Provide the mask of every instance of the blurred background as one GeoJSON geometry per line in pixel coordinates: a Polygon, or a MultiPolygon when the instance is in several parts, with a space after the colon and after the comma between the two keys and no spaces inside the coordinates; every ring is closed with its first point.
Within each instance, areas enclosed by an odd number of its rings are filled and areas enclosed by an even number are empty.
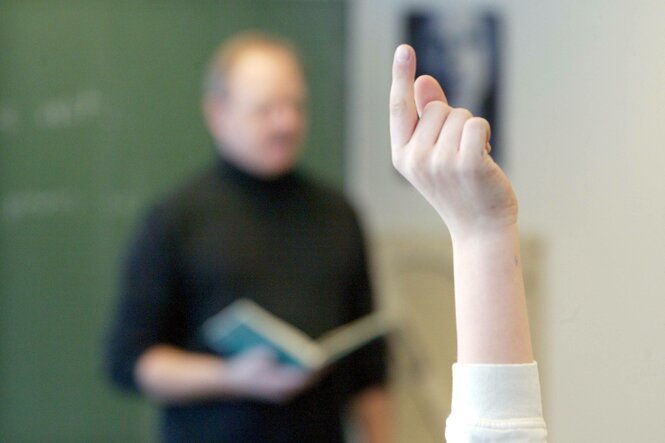
{"type": "MultiPolygon", "coordinates": [[[[403,312],[406,334],[395,342],[394,389],[397,394],[400,442],[443,441],[443,422],[448,411],[450,366],[455,356],[450,253],[446,231],[434,213],[390,167],[387,108],[392,53],[396,44],[414,37],[414,17],[427,17],[441,44],[470,47],[462,57],[445,56],[452,67],[467,64],[489,76],[477,78],[471,91],[485,90],[480,108],[495,120],[501,162],[513,182],[520,200],[527,287],[536,353],[541,368],[545,413],[553,442],[665,442],[665,185],[663,135],[665,112],[665,2],[646,0],[637,6],[618,0],[575,2],[354,0],[78,1],[0,0],[0,442],[154,442],[154,416],[148,403],[110,388],[102,373],[102,345],[117,292],[118,266],[129,236],[147,205],[215,157],[200,115],[201,78],[208,57],[220,41],[243,29],[263,29],[291,38],[301,47],[311,90],[311,129],[302,168],[348,194],[361,214],[370,242],[378,298],[388,307],[403,312]]],[[[460,102],[469,91],[458,85],[460,102]]]]}

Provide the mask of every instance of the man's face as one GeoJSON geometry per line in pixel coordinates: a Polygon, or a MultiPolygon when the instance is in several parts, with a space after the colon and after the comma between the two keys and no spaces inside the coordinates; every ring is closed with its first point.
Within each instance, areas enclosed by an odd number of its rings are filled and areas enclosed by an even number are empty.
{"type": "Polygon", "coordinates": [[[293,56],[284,51],[255,49],[242,54],[231,68],[226,80],[226,94],[222,97],[214,97],[206,99],[205,110],[208,127],[223,156],[250,174],[268,179],[277,177],[291,170],[299,157],[307,126],[306,103],[306,88],[301,68],[293,56]]]}

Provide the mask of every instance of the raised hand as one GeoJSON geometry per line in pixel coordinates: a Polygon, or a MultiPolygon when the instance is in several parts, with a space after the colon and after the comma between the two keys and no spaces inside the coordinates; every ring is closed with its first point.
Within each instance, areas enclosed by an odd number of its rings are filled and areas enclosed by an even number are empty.
{"type": "Polygon", "coordinates": [[[445,94],[436,80],[428,76],[423,76],[415,80],[416,55],[413,49],[407,45],[402,45],[396,49],[393,67],[393,80],[390,95],[390,122],[392,157],[394,166],[427,200],[438,212],[448,227],[452,237],[466,238],[471,235],[490,233],[515,224],[517,216],[517,200],[508,179],[489,154],[490,125],[485,119],[473,116],[467,109],[449,107],[445,94]]]}
{"type": "Polygon", "coordinates": [[[449,107],[443,90],[432,77],[423,76],[414,81],[416,56],[411,46],[401,45],[395,54],[390,102],[390,119],[393,164],[440,214],[451,233],[454,261],[458,361],[465,363],[521,363],[533,361],[522,278],[517,217],[517,200],[508,179],[489,154],[490,127],[486,120],[472,116],[468,110],[449,107]]]}

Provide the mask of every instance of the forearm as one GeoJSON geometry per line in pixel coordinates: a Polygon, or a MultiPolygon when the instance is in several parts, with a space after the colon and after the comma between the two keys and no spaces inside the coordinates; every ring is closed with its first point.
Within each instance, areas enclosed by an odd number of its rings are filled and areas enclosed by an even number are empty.
{"type": "Polygon", "coordinates": [[[356,398],[354,407],[358,421],[367,443],[390,443],[394,441],[393,410],[393,404],[388,390],[382,387],[370,388],[360,393],[356,398]]]}
{"type": "Polygon", "coordinates": [[[504,364],[527,363],[533,361],[521,263],[518,228],[515,223],[507,226],[461,237],[452,236],[453,244],[458,357],[458,363],[497,363],[504,364]]]}
{"type": "Polygon", "coordinates": [[[223,360],[217,357],[205,354],[189,352],[169,345],[158,345],[150,348],[143,353],[137,362],[135,368],[135,377],[140,389],[150,397],[160,402],[169,403],[184,403],[223,396],[225,391],[224,380],[225,365],[223,360]]]}

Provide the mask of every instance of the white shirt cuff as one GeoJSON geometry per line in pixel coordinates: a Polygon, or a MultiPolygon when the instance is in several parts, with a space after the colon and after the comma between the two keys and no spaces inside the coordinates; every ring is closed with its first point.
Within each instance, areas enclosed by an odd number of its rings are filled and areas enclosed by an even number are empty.
{"type": "Polygon", "coordinates": [[[503,365],[497,364],[453,364],[453,391],[451,413],[458,419],[472,420],[508,420],[537,418],[542,420],[542,409],[537,362],[526,364],[503,365]]]}

